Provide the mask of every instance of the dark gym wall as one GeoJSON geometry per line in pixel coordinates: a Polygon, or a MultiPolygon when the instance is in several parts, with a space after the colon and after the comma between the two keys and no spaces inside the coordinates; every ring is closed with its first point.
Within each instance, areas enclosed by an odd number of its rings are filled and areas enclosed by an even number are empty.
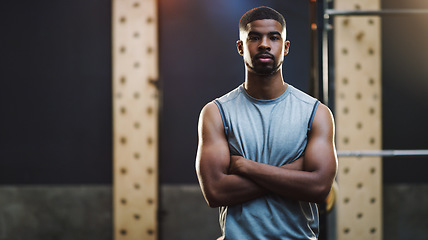
{"type": "Polygon", "coordinates": [[[111,2],[102,0],[77,0],[71,1],[61,0],[59,1],[3,1],[0,10],[0,19],[2,32],[0,40],[0,70],[0,107],[1,111],[0,124],[0,184],[110,184],[112,180],[112,160],[111,67],[111,2]]]}
{"type": "Polygon", "coordinates": [[[291,42],[290,54],[285,58],[284,72],[285,80],[304,91],[308,90],[310,54],[309,23],[309,1],[256,1],[240,0],[232,1],[226,0],[210,1],[188,0],[160,0],[160,66],[161,80],[163,84],[163,104],[161,125],[160,166],[161,183],[197,183],[194,165],[197,146],[197,126],[200,109],[207,103],[235,88],[244,81],[244,65],[241,57],[236,50],[236,42],[239,38],[238,31],[238,23],[240,18],[244,13],[252,8],[262,5],[270,6],[283,13],[287,21],[287,37],[291,42]]]}
{"type": "MultiPolygon", "coordinates": [[[[0,10],[0,145],[0,213],[1,235],[7,238],[27,239],[112,239],[112,187],[111,36],[111,0],[46,0],[36,1],[3,1],[0,10]]],[[[286,59],[284,73],[287,81],[304,91],[308,90],[309,68],[309,16],[308,1],[204,0],[159,0],[160,32],[160,74],[163,85],[160,153],[162,202],[160,221],[164,239],[179,239],[168,235],[186,235],[181,239],[206,239],[207,233],[213,233],[213,240],[219,233],[216,210],[206,206],[196,180],[194,169],[197,140],[197,121],[199,112],[204,104],[234,88],[244,80],[244,68],[241,57],[236,53],[235,42],[238,37],[237,26],[239,18],[245,11],[258,5],[272,6],[284,13],[288,23],[288,37],[291,41],[291,50],[286,59]],[[194,184],[190,186],[169,185],[177,183],[194,184]],[[189,210],[198,213],[189,215],[189,210]]],[[[414,16],[409,19],[404,17],[389,17],[383,21],[383,118],[384,148],[428,148],[426,137],[428,132],[427,115],[428,72],[426,67],[428,50],[425,46],[428,33],[426,16],[414,16]]],[[[426,183],[422,184],[385,184],[384,189],[384,219],[387,239],[423,239],[427,234],[423,225],[427,211],[423,204],[414,204],[415,199],[426,199],[428,176],[425,171],[427,164],[426,158],[404,158],[384,160],[384,183],[426,183]]],[[[384,0],[384,7],[428,8],[427,1],[409,0],[384,0]]]]}
{"type": "MultiPolygon", "coordinates": [[[[0,12],[2,35],[0,39],[0,112],[0,184],[112,184],[111,77],[111,1],[87,0],[62,1],[8,1],[3,3],[0,12]]],[[[236,53],[235,43],[238,38],[237,24],[241,15],[250,8],[260,5],[272,6],[284,14],[288,22],[288,39],[292,41],[290,53],[286,58],[284,72],[287,81],[304,91],[308,91],[309,67],[309,7],[307,1],[238,1],[159,0],[160,32],[160,75],[163,86],[160,151],[161,183],[196,183],[194,164],[197,142],[197,123],[199,111],[206,103],[236,87],[244,81],[244,68],[241,57],[236,53]]],[[[427,16],[418,15],[414,16],[385,17],[383,21],[383,140],[385,149],[399,149],[428,148],[426,137],[428,132],[427,113],[428,72],[426,66],[428,55],[425,43],[428,38],[427,16]]],[[[384,160],[384,183],[410,182],[426,184],[428,176],[425,172],[426,158],[398,158],[384,160]]],[[[428,8],[426,1],[412,1],[383,0],[383,8],[428,8]]]]}
{"type": "MultiPolygon", "coordinates": [[[[427,122],[428,116],[428,50],[426,46],[428,41],[428,14],[418,15],[385,16],[382,21],[382,49],[383,69],[382,74],[383,90],[383,149],[428,149],[428,126],[427,122]]],[[[428,157],[402,157],[398,158],[383,158],[384,183],[428,183],[428,175],[426,171],[428,164],[428,157]]],[[[397,0],[382,0],[383,9],[428,9],[428,1],[410,0],[405,1],[397,0]]]]}
{"type": "MultiPolygon", "coordinates": [[[[0,162],[0,184],[94,184],[112,183],[111,76],[111,1],[75,1],[10,1],[3,4],[0,15],[3,25],[3,32],[1,40],[1,80],[0,97],[2,109],[0,143],[2,158],[0,162]]],[[[163,85],[163,100],[160,149],[161,183],[196,183],[194,164],[197,141],[197,120],[199,112],[206,103],[234,88],[244,81],[244,68],[241,57],[236,53],[235,43],[238,38],[237,25],[240,17],[245,11],[260,5],[272,6],[285,14],[288,24],[288,37],[291,41],[291,50],[286,62],[284,73],[287,81],[304,90],[308,89],[309,59],[308,3],[301,1],[232,1],[160,0],[160,74],[163,85]]]]}

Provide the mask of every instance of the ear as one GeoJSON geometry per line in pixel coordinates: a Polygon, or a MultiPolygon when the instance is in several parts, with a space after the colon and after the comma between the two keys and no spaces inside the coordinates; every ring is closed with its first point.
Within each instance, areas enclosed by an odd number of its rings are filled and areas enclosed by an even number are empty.
{"type": "Polygon", "coordinates": [[[288,40],[284,42],[284,56],[288,54],[289,52],[290,44],[290,40],[289,42],[288,40]]]}
{"type": "Polygon", "coordinates": [[[244,52],[243,49],[243,41],[241,40],[237,40],[236,44],[238,53],[239,53],[242,57],[244,52]]]}

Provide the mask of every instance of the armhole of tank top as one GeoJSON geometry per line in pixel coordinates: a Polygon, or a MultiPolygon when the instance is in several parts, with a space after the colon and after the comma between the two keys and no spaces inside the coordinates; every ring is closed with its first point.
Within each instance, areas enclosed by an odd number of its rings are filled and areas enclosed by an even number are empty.
{"type": "Polygon", "coordinates": [[[227,128],[225,120],[224,111],[220,102],[216,99],[215,101],[214,99],[214,102],[217,106],[219,110],[222,120],[224,128],[224,131],[227,138],[227,132],[228,128],[227,128]]]}
{"type": "Polygon", "coordinates": [[[308,126],[308,133],[310,132],[312,125],[315,115],[317,109],[320,102],[321,101],[317,100],[314,105],[311,115],[308,126]]]}

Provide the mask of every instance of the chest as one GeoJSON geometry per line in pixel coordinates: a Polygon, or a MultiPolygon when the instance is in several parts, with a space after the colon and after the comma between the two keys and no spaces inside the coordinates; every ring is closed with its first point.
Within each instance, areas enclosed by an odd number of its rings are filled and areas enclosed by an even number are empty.
{"type": "Polygon", "coordinates": [[[307,113],[297,107],[287,105],[285,103],[281,104],[263,106],[252,104],[230,114],[230,118],[228,136],[229,144],[232,154],[238,154],[255,161],[267,163],[275,165],[284,164],[284,161],[292,160],[296,156],[303,151],[306,145],[308,120],[307,113]]]}

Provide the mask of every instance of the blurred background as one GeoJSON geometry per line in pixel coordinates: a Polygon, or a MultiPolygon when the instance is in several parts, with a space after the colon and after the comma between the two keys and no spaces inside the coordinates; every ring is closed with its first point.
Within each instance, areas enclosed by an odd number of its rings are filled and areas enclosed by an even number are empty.
{"type": "MultiPolygon", "coordinates": [[[[112,2],[107,0],[41,1],[24,1],[4,1],[0,10],[1,27],[0,52],[0,240],[25,239],[113,239],[112,185],[113,181],[112,80],[112,2]]],[[[288,38],[291,42],[290,54],[286,58],[284,68],[285,81],[309,94],[311,64],[310,1],[200,0],[158,0],[159,48],[159,79],[161,83],[159,135],[159,239],[171,240],[186,239],[214,239],[220,235],[216,209],[210,209],[205,203],[198,185],[194,167],[197,144],[197,123],[200,111],[205,104],[233,89],[244,81],[244,66],[235,46],[238,35],[238,22],[243,13],[256,6],[267,5],[283,13],[287,21],[288,38]]],[[[382,21],[382,81],[383,149],[428,149],[428,94],[428,26],[428,15],[385,16],[382,21]]],[[[428,178],[426,157],[383,159],[383,239],[425,239],[428,234],[428,178]]],[[[382,8],[428,8],[428,1],[416,1],[382,0],[382,8]]]]}

